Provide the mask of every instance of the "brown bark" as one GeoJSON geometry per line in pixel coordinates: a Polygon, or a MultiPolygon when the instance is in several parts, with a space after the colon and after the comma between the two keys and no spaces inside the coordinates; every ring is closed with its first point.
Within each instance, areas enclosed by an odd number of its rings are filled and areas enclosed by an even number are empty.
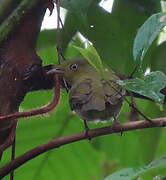
{"type": "MultiPolygon", "coordinates": [[[[0,111],[0,116],[13,113],[18,112],[19,106],[27,92],[32,90],[45,89],[51,88],[53,85],[53,76],[46,76],[46,72],[52,67],[50,66],[43,68],[42,66],[42,62],[40,58],[36,53],[36,44],[42,21],[46,8],[50,8],[49,1],[45,0],[46,1],[41,1],[29,12],[25,15],[17,25],[14,30],[10,33],[4,41],[0,43],[0,98],[1,102],[0,111]]],[[[10,135],[12,128],[16,122],[13,118],[9,121],[4,120],[0,122],[0,147],[7,139],[10,135]]]]}

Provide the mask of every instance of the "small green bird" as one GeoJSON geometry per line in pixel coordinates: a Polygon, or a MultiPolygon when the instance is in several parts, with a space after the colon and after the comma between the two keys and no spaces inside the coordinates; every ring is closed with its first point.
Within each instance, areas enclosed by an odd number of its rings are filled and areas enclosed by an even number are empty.
{"type": "Polygon", "coordinates": [[[49,72],[56,72],[57,74],[58,70],[63,71],[62,75],[66,81],[70,89],[69,94],[69,102],[71,109],[75,111],[79,116],[80,118],[84,120],[85,128],[88,128],[86,122],[86,121],[91,122],[102,122],[107,121],[113,119],[117,122],[116,118],[120,111],[123,103],[123,97],[126,92],[123,88],[116,83],[116,80],[119,80],[119,77],[115,73],[111,72],[105,71],[106,76],[110,79],[110,83],[106,82],[101,76],[99,72],[91,65],[90,65],[86,59],[73,59],[71,60],[66,60],[60,65],[54,69],[49,72]]]}

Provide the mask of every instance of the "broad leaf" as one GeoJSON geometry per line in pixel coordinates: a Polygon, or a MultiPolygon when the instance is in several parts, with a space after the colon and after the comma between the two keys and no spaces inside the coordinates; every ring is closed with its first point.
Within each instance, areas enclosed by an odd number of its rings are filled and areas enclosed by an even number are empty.
{"type": "Polygon", "coordinates": [[[157,72],[153,72],[146,76],[142,79],[138,78],[133,79],[129,79],[122,81],[123,80],[118,81],[118,85],[119,84],[125,88],[130,91],[132,91],[139,94],[147,97],[157,102],[162,103],[164,100],[164,95],[160,93],[160,90],[165,87],[166,83],[166,78],[165,74],[159,71],[155,71],[157,72]]]}
{"type": "Polygon", "coordinates": [[[141,27],[138,32],[134,41],[133,51],[133,55],[136,62],[136,63],[140,64],[142,61],[148,49],[154,40],[162,30],[163,28],[166,24],[166,14],[164,13],[157,13],[148,18],[148,19],[141,27]]]}
{"type": "Polygon", "coordinates": [[[74,46],[86,59],[86,61],[87,59],[89,63],[96,68],[96,70],[100,73],[103,78],[103,79],[107,80],[107,77],[105,76],[104,69],[101,59],[95,48],[90,44],[88,42],[88,48],[86,49],[75,46],[74,46]]]}
{"type": "Polygon", "coordinates": [[[143,167],[133,168],[127,168],[114,173],[104,179],[107,180],[116,180],[114,179],[121,180],[131,180],[143,174],[144,173],[146,173],[155,168],[160,168],[158,167],[165,166],[166,164],[166,155],[161,157],[160,158],[153,161],[148,165],[143,167]]]}

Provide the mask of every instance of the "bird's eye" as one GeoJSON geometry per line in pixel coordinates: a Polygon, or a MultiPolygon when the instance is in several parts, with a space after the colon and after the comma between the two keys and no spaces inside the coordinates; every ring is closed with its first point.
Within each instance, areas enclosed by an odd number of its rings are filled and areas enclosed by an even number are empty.
{"type": "Polygon", "coordinates": [[[71,64],[70,66],[70,70],[76,71],[78,66],[77,64],[71,64]]]}

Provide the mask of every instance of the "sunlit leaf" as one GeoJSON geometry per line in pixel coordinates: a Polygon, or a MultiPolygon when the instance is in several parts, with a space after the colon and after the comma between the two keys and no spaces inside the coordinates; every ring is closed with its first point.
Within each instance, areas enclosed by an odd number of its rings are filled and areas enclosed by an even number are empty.
{"type": "Polygon", "coordinates": [[[107,77],[105,76],[104,69],[102,62],[99,55],[96,50],[93,46],[94,45],[92,45],[88,43],[88,48],[86,49],[75,46],[74,47],[86,58],[91,65],[95,67],[98,72],[100,72],[100,73],[103,78],[103,79],[107,80],[107,77]]]}

